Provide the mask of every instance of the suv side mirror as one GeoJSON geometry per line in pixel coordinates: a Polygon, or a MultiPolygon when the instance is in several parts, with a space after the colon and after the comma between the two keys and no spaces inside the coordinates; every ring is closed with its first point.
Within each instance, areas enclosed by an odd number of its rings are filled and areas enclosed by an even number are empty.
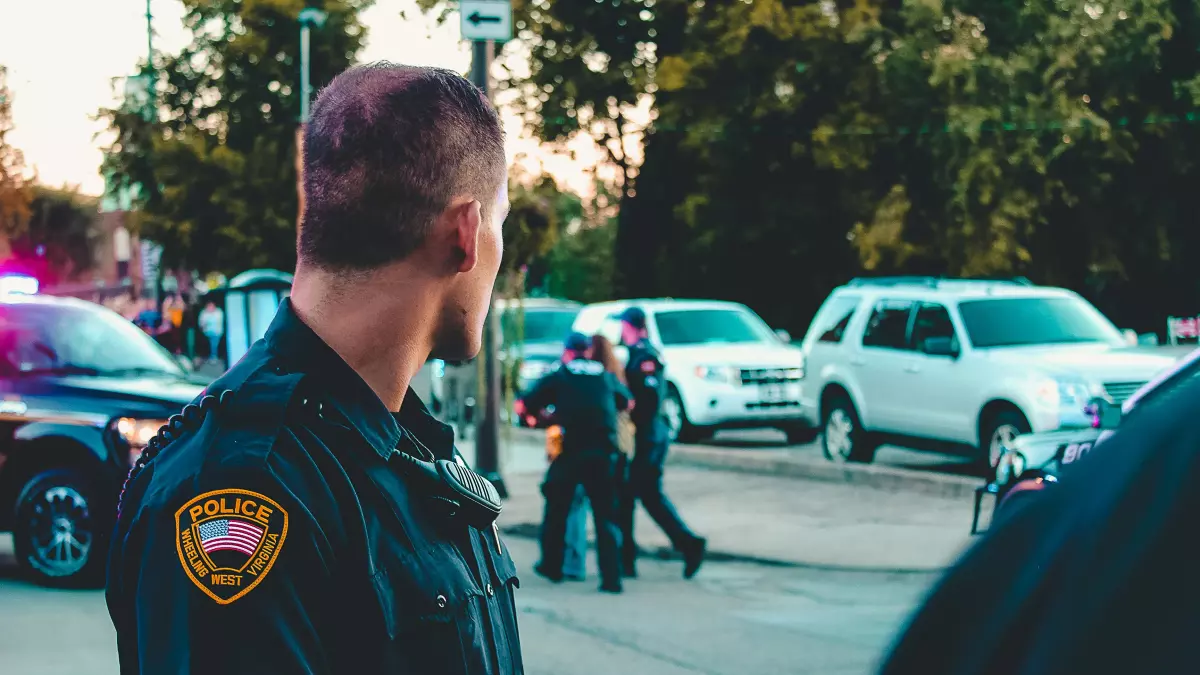
{"type": "Polygon", "coordinates": [[[791,343],[791,336],[789,332],[783,329],[778,329],[774,332],[780,339],[783,343],[791,343]]]}
{"type": "Polygon", "coordinates": [[[1120,423],[1123,414],[1121,406],[1102,398],[1093,398],[1085,408],[1085,413],[1092,417],[1092,427],[1102,429],[1115,429],[1120,423]]]}
{"type": "Polygon", "coordinates": [[[959,354],[955,339],[951,337],[931,337],[924,340],[921,346],[921,351],[927,355],[953,358],[957,358],[959,354]]]}

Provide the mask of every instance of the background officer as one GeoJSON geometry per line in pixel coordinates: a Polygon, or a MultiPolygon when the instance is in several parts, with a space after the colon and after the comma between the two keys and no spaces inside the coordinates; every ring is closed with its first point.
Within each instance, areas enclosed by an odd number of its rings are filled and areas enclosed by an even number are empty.
{"type": "Polygon", "coordinates": [[[641,500],[644,507],[684,558],[684,577],[690,579],[696,574],[704,558],[706,541],[689,530],[663,491],[663,469],[669,446],[668,429],[661,415],[661,404],[666,395],[666,380],[661,357],[647,339],[646,318],[641,308],[629,307],[622,315],[622,341],[628,348],[628,359],[626,363],[626,379],[636,402],[630,414],[636,427],[634,458],[630,464],[627,487],[622,502],[621,522],[622,532],[622,560],[626,576],[636,576],[635,563],[638,549],[633,535],[634,513],[637,500],[641,500]]]}
{"type": "Polygon", "coordinates": [[[471,83],[449,71],[384,64],[351,69],[335,78],[314,103],[303,147],[305,202],[294,285],[267,334],[195,404],[171,420],[136,463],[124,491],[110,559],[107,598],[123,674],[375,673],[515,675],[523,672],[514,600],[515,566],[495,531],[494,513],[456,495],[445,476],[456,475],[496,502],[495,490],[464,467],[454,449],[452,430],[433,419],[407,384],[430,356],[455,361],[476,355],[502,253],[501,225],[509,207],[502,127],[495,111],[471,83]]]}
{"type": "Polygon", "coordinates": [[[524,409],[534,415],[553,405],[555,421],[563,428],[563,452],[550,466],[542,487],[545,498],[545,510],[542,531],[542,558],[534,570],[556,583],[563,579],[563,557],[568,514],[578,485],[583,485],[591,504],[597,539],[597,553],[601,579],[600,591],[619,593],[622,589],[619,553],[620,531],[616,521],[617,497],[618,411],[627,408],[632,398],[629,390],[598,362],[586,357],[591,341],[584,334],[574,333],[567,338],[561,364],[537,382],[523,398],[524,409]]]}

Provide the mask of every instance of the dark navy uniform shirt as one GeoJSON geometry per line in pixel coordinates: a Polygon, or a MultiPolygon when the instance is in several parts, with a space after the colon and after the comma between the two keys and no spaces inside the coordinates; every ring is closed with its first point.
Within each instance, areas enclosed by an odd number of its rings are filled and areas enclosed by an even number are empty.
{"type": "Polygon", "coordinates": [[[559,362],[524,395],[522,400],[531,412],[536,413],[553,405],[555,422],[564,427],[563,452],[618,452],[618,412],[627,408],[632,396],[628,388],[596,361],[578,358],[564,364],[559,362]]]}
{"type": "Polygon", "coordinates": [[[650,343],[644,340],[629,348],[625,372],[627,381],[635,400],[635,406],[630,416],[636,427],[636,439],[638,443],[665,443],[668,439],[668,429],[661,413],[661,405],[667,394],[667,384],[661,357],[650,343]]]}
{"type": "Polygon", "coordinates": [[[107,602],[117,633],[122,674],[322,674],[377,673],[513,675],[523,672],[513,592],[519,583],[513,561],[494,529],[482,533],[452,518],[441,503],[406,478],[395,453],[456,460],[452,430],[433,419],[411,390],[398,414],[393,415],[360,377],[296,316],[286,300],[266,335],[154,444],[158,450],[127,483],[110,556],[107,602]]]}

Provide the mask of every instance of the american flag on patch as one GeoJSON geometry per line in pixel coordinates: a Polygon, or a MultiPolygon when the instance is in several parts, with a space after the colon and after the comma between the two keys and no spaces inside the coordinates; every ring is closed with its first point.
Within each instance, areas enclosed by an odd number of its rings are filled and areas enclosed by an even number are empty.
{"type": "Polygon", "coordinates": [[[238,520],[223,519],[209,521],[199,525],[199,531],[201,547],[206,554],[222,550],[231,550],[241,552],[248,556],[253,554],[262,538],[264,530],[256,525],[238,520]]]}

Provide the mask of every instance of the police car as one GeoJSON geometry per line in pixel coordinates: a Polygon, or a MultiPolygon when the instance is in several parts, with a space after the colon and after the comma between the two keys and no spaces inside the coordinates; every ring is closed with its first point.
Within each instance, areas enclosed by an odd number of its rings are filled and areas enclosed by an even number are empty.
{"type": "Polygon", "coordinates": [[[0,279],[0,531],[12,532],[17,562],[36,581],[58,585],[89,585],[103,580],[108,535],[112,528],[120,486],[136,456],[170,416],[201,393],[204,385],[156,341],[115,312],[82,300],[35,295],[36,283],[30,278],[0,279]]]}
{"type": "Polygon", "coordinates": [[[987,494],[995,495],[994,513],[1039,491],[1053,486],[1064,467],[1080,460],[1114,431],[1123,417],[1165,398],[1183,384],[1200,376],[1200,349],[1194,349],[1173,366],[1157,376],[1122,403],[1119,407],[1104,399],[1094,399],[1084,411],[1092,423],[1087,427],[1018,436],[1007,444],[1003,450],[993,480],[976,491],[971,532],[977,534],[983,496],[987,494]]]}

